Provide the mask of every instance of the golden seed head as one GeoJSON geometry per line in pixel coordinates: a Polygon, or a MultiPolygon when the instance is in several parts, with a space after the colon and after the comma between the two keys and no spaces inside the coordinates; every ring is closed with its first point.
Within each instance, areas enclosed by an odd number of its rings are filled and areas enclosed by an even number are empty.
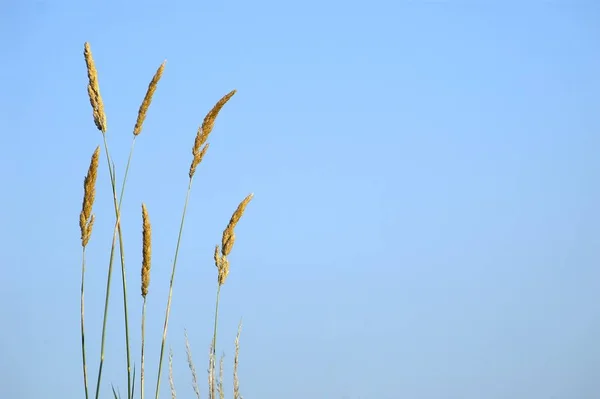
{"type": "Polygon", "coordinates": [[[218,269],[221,261],[221,256],[219,248],[219,244],[215,246],[214,257],[215,265],[218,269]]]}
{"type": "Polygon", "coordinates": [[[229,272],[229,263],[228,258],[224,256],[220,258],[220,263],[218,269],[218,284],[222,286],[225,282],[228,276],[229,272]]]}
{"type": "Polygon", "coordinates": [[[221,254],[218,244],[215,248],[214,255],[215,265],[218,270],[218,284],[223,285],[229,273],[229,262],[227,258],[221,254]]]}
{"type": "Polygon", "coordinates": [[[204,142],[208,136],[211,132],[214,126],[214,124],[219,113],[222,108],[230,99],[236,92],[236,90],[232,90],[227,94],[220,99],[208,113],[205,117],[201,128],[203,137],[205,135],[204,142]]]}
{"type": "Polygon", "coordinates": [[[233,214],[226,229],[224,230],[222,240],[222,252],[223,256],[229,255],[232,249],[234,240],[235,240],[234,233],[235,227],[244,213],[246,207],[253,197],[253,194],[251,193],[239,204],[236,210],[233,214]]]}
{"type": "Polygon", "coordinates": [[[93,116],[96,127],[102,132],[105,133],[107,129],[106,117],[102,99],[100,92],[97,72],[93,58],[90,45],[87,41],[84,45],[84,56],[87,68],[88,82],[88,88],[87,88],[90,101],[93,111],[93,116]]]}
{"type": "Polygon", "coordinates": [[[151,241],[151,225],[149,217],[146,206],[142,202],[143,237],[143,255],[141,275],[141,282],[142,280],[141,288],[142,296],[145,298],[147,294],[150,281],[151,257],[151,248],[152,250],[151,241]]]}
{"type": "Polygon", "coordinates": [[[190,167],[189,176],[191,179],[195,173],[197,167],[202,160],[207,151],[209,147],[209,143],[205,143],[207,144],[202,147],[201,151],[195,154],[192,163],[190,167]]]}
{"type": "Polygon", "coordinates": [[[205,117],[202,124],[199,128],[197,132],[192,150],[193,158],[189,173],[189,177],[192,178],[198,165],[201,161],[207,150],[208,144],[203,147],[207,140],[214,126],[215,121],[219,113],[222,108],[236,92],[236,90],[232,90],[218,101],[208,113],[205,117]]]}
{"type": "Polygon", "coordinates": [[[235,233],[231,231],[231,234],[226,237],[223,238],[223,242],[222,243],[223,247],[222,251],[225,256],[231,253],[232,248],[235,241],[235,233]]]}
{"type": "Polygon", "coordinates": [[[85,247],[89,241],[92,231],[95,218],[92,214],[92,210],[95,199],[95,188],[97,177],[97,172],[99,160],[100,148],[98,145],[92,156],[88,172],[84,181],[84,194],[81,213],[79,222],[81,233],[82,246],[85,247]]]}
{"type": "Polygon", "coordinates": [[[156,72],[149,84],[146,94],[141,105],[139,109],[137,118],[133,133],[136,136],[140,134],[142,130],[143,124],[145,120],[147,112],[152,101],[153,96],[156,90],[158,82],[161,78],[166,64],[166,59],[159,67],[156,72]]]}
{"type": "Polygon", "coordinates": [[[218,270],[218,281],[219,285],[223,285],[228,277],[229,271],[229,263],[227,256],[231,253],[235,240],[235,235],[234,230],[236,226],[243,214],[247,205],[254,195],[250,194],[240,203],[232,216],[226,229],[224,230],[222,239],[221,250],[218,245],[215,248],[214,256],[215,264],[218,270]]]}

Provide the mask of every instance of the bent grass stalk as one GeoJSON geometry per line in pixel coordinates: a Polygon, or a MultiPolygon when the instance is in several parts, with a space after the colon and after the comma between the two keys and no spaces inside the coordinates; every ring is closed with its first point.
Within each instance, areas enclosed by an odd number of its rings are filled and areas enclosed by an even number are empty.
{"type": "Polygon", "coordinates": [[[88,388],[86,355],[85,344],[84,311],[84,293],[85,271],[85,250],[91,236],[95,217],[92,213],[93,204],[95,200],[95,188],[97,177],[98,162],[100,149],[98,145],[92,156],[88,172],[84,181],[84,194],[82,208],[80,215],[80,224],[82,247],[82,266],[81,289],[81,332],[82,354],[83,369],[84,387],[86,399],[89,397],[88,388]]]}
{"type": "Polygon", "coordinates": [[[231,218],[226,228],[223,232],[221,246],[221,251],[219,251],[219,245],[215,247],[214,257],[215,265],[218,270],[216,301],[215,309],[214,322],[213,338],[211,346],[211,354],[209,362],[210,376],[209,386],[211,399],[216,399],[215,388],[215,366],[218,319],[219,301],[221,288],[228,276],[229,272],[229,262],[227,257],[231,252],[235,239],[234,229],[244,213],[246,207],[253,197],[252,192],[240,203],[231,218]]]}
{"type": "Polygon", "coordinates": [[[197,132],[192,151],[193,158],[188,175],[189,176],[188,187],[184,204],[172,268],[163,331],[159,361],[155,398],[158,399],[160,392],[160,380],[166,339],[172,299],[173,286],[178,256],[183,228],[194,175],[197,167],[201,162],[209,147],[209,143],[206,142],[214,126],[215,121],[220,111],[227,101],[237,92],[233,90],[218,101],[205,117],[203,122],[197,132]]]}

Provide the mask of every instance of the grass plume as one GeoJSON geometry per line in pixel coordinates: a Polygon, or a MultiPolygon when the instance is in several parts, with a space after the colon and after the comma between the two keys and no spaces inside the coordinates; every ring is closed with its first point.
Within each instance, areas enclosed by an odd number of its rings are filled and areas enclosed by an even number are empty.
{"type": "Polygon", "coordinates": [[[224,354],[223,354],[220,359],[219,366],[219,375],[218,380],[217,387],[219,398],[220,399],[224,399],[224,383],[223,385],[224,379],[224,354]]]}
{"type": "Polygon", "coordinates": [[[100,147],[98,146],[92,155],[87,175],[84,180],[84,193],[81,213],[79,222],[81,232],[82,254],[82,269],[81,282],[80,305],[81,341],[82,349],[82,363],[84,384],[85,396],[88,399],[89,395],[88,385],[86,352],[85,345],[85,322],[84,318],[85,308],[84,304],[85,270],[85,251],[91,235],[95,218],[92,212],[93,206],[95,199],[97,175],[99,160],[100,147]]]}
{"type": "Polygon", "coordinates": [[[235,340],[235,351],[233,371],[233,399],[241,399],[239,387],[238,366],[239,368],[239,353],[240,347],[239,343],[241,332],[242,326],[242,322],[240,321],[237,332],[235,340]]]}
{"type": "Polygon", "coordinates": [[[140,382],[140,398],[143,399],[145,391],[144,388],[144,382],[145,340],[145,328],[147,296],[150,282],[151,257],[152,249],[152,245],[151,241],[152,231],[150,220],[146,206],[142,202],[142,233],[143,237],[142,252],[141,288],[141,294],[143,298],[141,330],[141,359],[140,382]]]}
{"type": "Polygon", "coordinates": [[[92,156],[88,172],[84,181],[84,194],[82,208],[80,215],[79,226],[80,224],[82,247],[86,247],[89,241],[94,223],[94,216],[92,213],[93,204],[95,200],[95,191],[99,158],[100,148],[98,145],[92,156]]]}
{"type": "Polygon", "coordinates": [[[205,117],[203,122],[196,135],[192,152],[193,158],[189,173],[188,187],[184,204],[172,269],[167,303],[165,315],[165,320],[163,328],[163,334],[159,359],[156,393],[155,399],[159,398],[160,379],[161,375],[164,352],[168,329],[168,324],[170,313],[174,280],[178,256],[181,240],[187,207],[191,191],[194,175],[197,167],[202,160],[208,148],[207,139],[213,128],[217,115],[224,105],[233,95],[237,91],[233,90],[218,101],[205,117]]]}
{"type": "Polygon", "coordinates": [[[101,132],[105,133],[107,129],[106,114],[105,116],[103,101],[100,92],[98,80],[98,76],[90,45],[86,42],[84,45],[84,57],[87,67],[88,81],[88,92],[89,98],[93,111],[93,117],[95,125],[101,132]]]}
{"type": "Polygon", "coordinates": [[[173,362],[172,364],[173,357],[173,353],[171,348],[170,347],[169,360],[168,358],[169,368],[169,374],[168,372],[169,378],[169,383],[171,395],[172,399],[176,399],[176,392],[173,375],[173,362]]]}
{"type": "Polygon", "coordinates": [[[136,123],[134,127],[133,134],[136,136],[141,133],[143,124],[145,120],[147,112],[152,100],[152,98],[156,90],[158,83],[162,76],[165,67],[166,61],[164,61],[158,68],[149,85],[145,96],[139,109],[137,118],[136,123]]]}
{"type": "Polygon", "coordinates": [[[220,111],[223,107],[236,92],[236,90],[232,90],[218,101],[208,113],[205,117],[202,124],[198,129],[192,150],[193,158],[190,168],[189,175],[190,179],[192,178],[198,165],[202,160],[208,148],[208,144],[206,142],[214,126],[217,117],[220,111]]]}
{"type": "Polygon", "coordinates": [[[231,252],[235,238],[234,230],[237,224],[245,212],[246,207],[253,197],[252,192],[240,203],[231,218],[225,230],[223,231],[221,252],[219,254],[219,246],[215,246],[214,257],[215,265],[218,269],[216,301],[215,310],[214,321],[213,338],[211,346],[212,350],[210,366],[210,373],[213,379],[211,393],[213,399],[215,399],[215,384],[214,380],[215,370],[216,344],[218,321],[218,316],[220,293],[221,287],[225,282],[229,273],[229,261],[227,257],[231,252]]]}

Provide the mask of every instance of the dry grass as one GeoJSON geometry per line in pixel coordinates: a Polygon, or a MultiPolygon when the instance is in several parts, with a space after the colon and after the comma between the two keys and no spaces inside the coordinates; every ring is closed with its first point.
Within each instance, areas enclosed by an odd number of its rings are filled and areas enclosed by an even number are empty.
{"type": "Polygon", "coordinates": [[[141,133],[143,124],[145,120],[147,112],[151,103],[152,99],[157,87],[159,81],[163,74],[166,63],[166,61],[164,61],[157,70],[151,81],[149,85],[145,96],[141,105],[139,109],[137,118],[136,123],[134,127],[133,134],[137,136],[141,133]]]}
{"type": "MultiPolygon", "coordinates": [[[[112,193],[115,215],[113,235],[108,265],[105,301],[95,398],[98,399],[102,385],[102,372],[105,356],[105,343],[107,319],[114,254],[118,248],[121,262],[121,276],[123,292],[124,332],[126,347],[127,398],[133,399],[135,392],[135,367],[131,365],[128,314],[128,298],[126,284],[126,266],[120,213],[130,164],[136,139],[140,134],[154,95],[165,70],[166,61],[159,66],[151,80],[138,112],[134,127],[131,147],[127,161],[119,196],[117,190],[115,162],[112,158],[108,146],[106,117],[98,80],[98,74],[89,43],[84,44],[84,59],[86,64],[88,80],[87,90],[93,113],[93,120],[96,127],[102,134],[112,193]]],[[[157,372],[155,398],[159,399],[162,366],[167,337],[169,319],[172,302],[174,281],[183,228],[195,171],[202,161],[209,148],[208,138],[214,127],[219,112],[237,91],[233,90],[221,98],[206,115],[195,136],[192,151],[193,156],[188,174],[189,179],[171,272],[157,372]]],[[[218,271],[217,278],[217,291],[214,321],[213,338],[210,345],[208,379],[208,397],[212,399],[225,399],[224,381],[224,357],[221,357],[217,376],[215,358],[220,289],[225,282],[229,272],[229,262],[227,258],[231,251],[235,240],[234,230],[253,196],[251,193],[239,204],[223,233],[220,253],[218,245],[214,257],[218,271]]],[[[84,319],[85,250],[90,240],[95,217],[92,212],[95,196],[100,150],[99,145],[93,154],[84,184],[84,193],[80,221],[82,247],[81,318],[82,356],[85,397],[89,399],[84,319]]],[[[142,259],[140,281],[142,302],[140,359],[141,363],[139,394],[141,399],[145,398],[145,326],[147,301],[149,292],[152,250],[152,228],[146,204],[142,203],[142,259]]],[[[235,341],[234,375],[233,399],[240,399],[238,373],[240,324],[235,341]]],[[[192,377],[192,386],[196,397],[200,399],[200,391],[186,331],[185,344],[188,364],[192,377]]],[[[176,397],[175,385],[173,377],[173,352],[169,348],[168,365],[168,378],[172,398],[176,397]]],[[[112,387],[114,398],[120,398],[119,390],[112,387]]]]}
{"type": "Polygon", "coordinates": [[[79,224],[80,224],[82,247],[86,247],[91,235],[94,222],[94,216],[92,213],[93,204],[95,200],[95,188],[96,184],[99,159],[100,148],[98,145],[92,156],[88,172],[84,181],[84,195],[79,224]]]}
{"type": "Polygon", "coordinates": [[[101,132],[105,133],[107,129],[106,115],[105,115],[103,102],[100,91],[97,72],[89,43],[86,42],[84,46],[84,57],[86,64],[89,83],[87,89],[89,98],[93,111],[93,117],[95,125],[101,132]]]}

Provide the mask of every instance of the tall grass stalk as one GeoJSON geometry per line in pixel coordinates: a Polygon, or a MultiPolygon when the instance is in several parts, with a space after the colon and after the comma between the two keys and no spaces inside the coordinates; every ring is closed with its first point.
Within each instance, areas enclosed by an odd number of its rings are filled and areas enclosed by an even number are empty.
{"type": "MultiPolygon", "coordinates": [[[[143,125],[155,91],[164,71],[166,61],[159,66],[150,83],[138,112],[129,153],[119,194],[117,190],[116,168],[110,153],[107,138],[107,122],[99,86],[97,72],[89,43],[84,44],[84,58],[86,63],[88,80],[87,90],[96,127],[101,133],[109,175],[115,217],[107,275],[100,349],[100,357],[96,387],[95,398],[99,399],[105,355],[106,337],[109,301],[116,244],[118,237],[122,279],[127,375],[127,399],[133,399],[135,392],[135,366],[132,371],[130,338],[129,333],[127,284],[124,245],[121,223],[121,212],[126,184],[137,137],[142,131],[143,125]]],[[[217,116],[222,108],[237,91],[233,90],[221,98],[206,115],[196,134],[192,150],[192,160],[188,173],[189,180],[184,202],[171,271],[157,374],[155,398],[159,399],[162,367],[173,295],[174,280],[185,220],[195,173],[198,166],[202,161],[209,147],[208,138],[213,129],[217,116]]],[[[223,375],[224,357],[220,358],[218,376],[216,370],[216,348],[220,292],[229,272],[229,262],[227,258],[231,251],[235,240],[234,228],[243,214],[246,207],[252,198],[251,193],[238,206],[223,233],[221,247],[217,246],[213,255],[218,272],[213,333],[209,354],[209,399],[216,399],[224,399],[223,375]]],[[[95,188],[100,150],[99,145],[93,154],[84,184],[84,197],[79,221],[81,232],[82,254],[81,295],[81,332],[82,362],[85,398],[89,399],[88,375],[85,339],[84,304],[86,261],[86,249],[90,239],[95,216],[91,213],[95,197],[95,188]]],[[[141,293],[143,300],[141,312],[141,345],[140,398],[145,399],[145,331],[147,296],[149,289],[151,262],[151,225],[146,205],[142,202],[142,232],[143,236],[141,278],[141,293]]],[[[234,399],[241,399],[237,374],[238,369],[240,324],[235,343],[234,376],[234,399]]],[[[200,398],[196,375],[186,332],[185,336],[186,352],[192,376],[194,392],[200,398]]],[[[176,397],[173,376],[173,350],[169,349],[169,381],[172,399],[176,397]]],[[[120,391],[111,384],[113,396],[120,399],[120,391]]]]}
{"type": "Polygon", "coordinates": [[[214,257],[215,265],[218,271],[217,280],[217,288],[214,321],[213,337],[211,345],[211,355],[209,361],[209,394],[211,399],[216,399],[216,394],[215,389],[216,385],[215,380],[215,372],[216,346],[218,322],[218,315],[220,294],[222,285],[225,283],[229,273],[229,261],[227,257],[231,253],[235,240],[235,234],[234,229],[244,213],[246,207],[253,197],[251,192],[239,205],[231,217],[229,222],[223,233],[221,243],[221,248],[217,245],[214,252],[214,257]]]}
{"type": "Polygon", "coordinates": [[[116,179],[116,171],[111,158],[106,137],[106,117],[100,93],[96,69],[89,43],[84,44],[84,56],[86,63],[89,81],[88,86],[88,93],[93,110],[94,120],[97,127],[102,133],[111,184],[116,220],[112,239],[106,290],[101,345],[100,361],[96,391],[96,399],[99,397],[103,365],[106,333],[106,326],[110,293],[112,272],[117,234],[118,232],[123,294],[123,299],[127,364],[127,378],[128,384],[127,397],[132,399],[133,394],[132,387],[131,365],[127,297],[126,273],[124,248],[120,218],[120,211],[123,199],[127,177],[137,136],[141,133],[143,124],[154,93],[164,69],[165,62],[163,62],[152,79],[139,111],[134,129],[132,142],[126,167],[120,195],[117,202],[116,179]]]}
{"type": "Polygon", "coordinates": [[[142,232],[143,236],[142,255],[141,288],[141,292],[143,299],[142,313],[141,330],[141,363],[140,386],[140,398],[144,399],[144,371],[145,329],[146,309],[148,289],[149,289],[151,264],[151,252],[152,248],[151,239],[151,225],[146,206],[142,202],[142,223],[143,227],[142,232]]]}
{"type": "Polygon", "coordinates": [[[198,129],[192,150],[193,157],[188,175],[188,188],[186,194],[178,236],[175,252],[170,281],[168,298],[167,302],[159,360],[156,390],[155,398],[158,399],[160,392],[160,380],[166,340],[171,306],[174,280],[176,269],[177,261],[189,198],[196,169],[204,157],[209,147],[209,143],[206,142],[214,126],[215,121],[220,111],[227,101],[237,92],[233,90],[219,100],[211,110],[206,115],[202,124],[198,129]]]}
{"type": "Polygon", "coordinates": [[[84,181],[84,194],[79,224],[80,224],[82,249],[82,266],[81,289],[81,333],[82,355],[84,386],[86,399],[89,398],[87,376],[87,368],[85,342],[84,303],[85,269],[85,251],[91,235],[95,218],[92,212],[93,204],[95,200],[95,189],[97,177],[98,161],[100,149],[98,146],[92,156],[87,174],[84,181]]]}

